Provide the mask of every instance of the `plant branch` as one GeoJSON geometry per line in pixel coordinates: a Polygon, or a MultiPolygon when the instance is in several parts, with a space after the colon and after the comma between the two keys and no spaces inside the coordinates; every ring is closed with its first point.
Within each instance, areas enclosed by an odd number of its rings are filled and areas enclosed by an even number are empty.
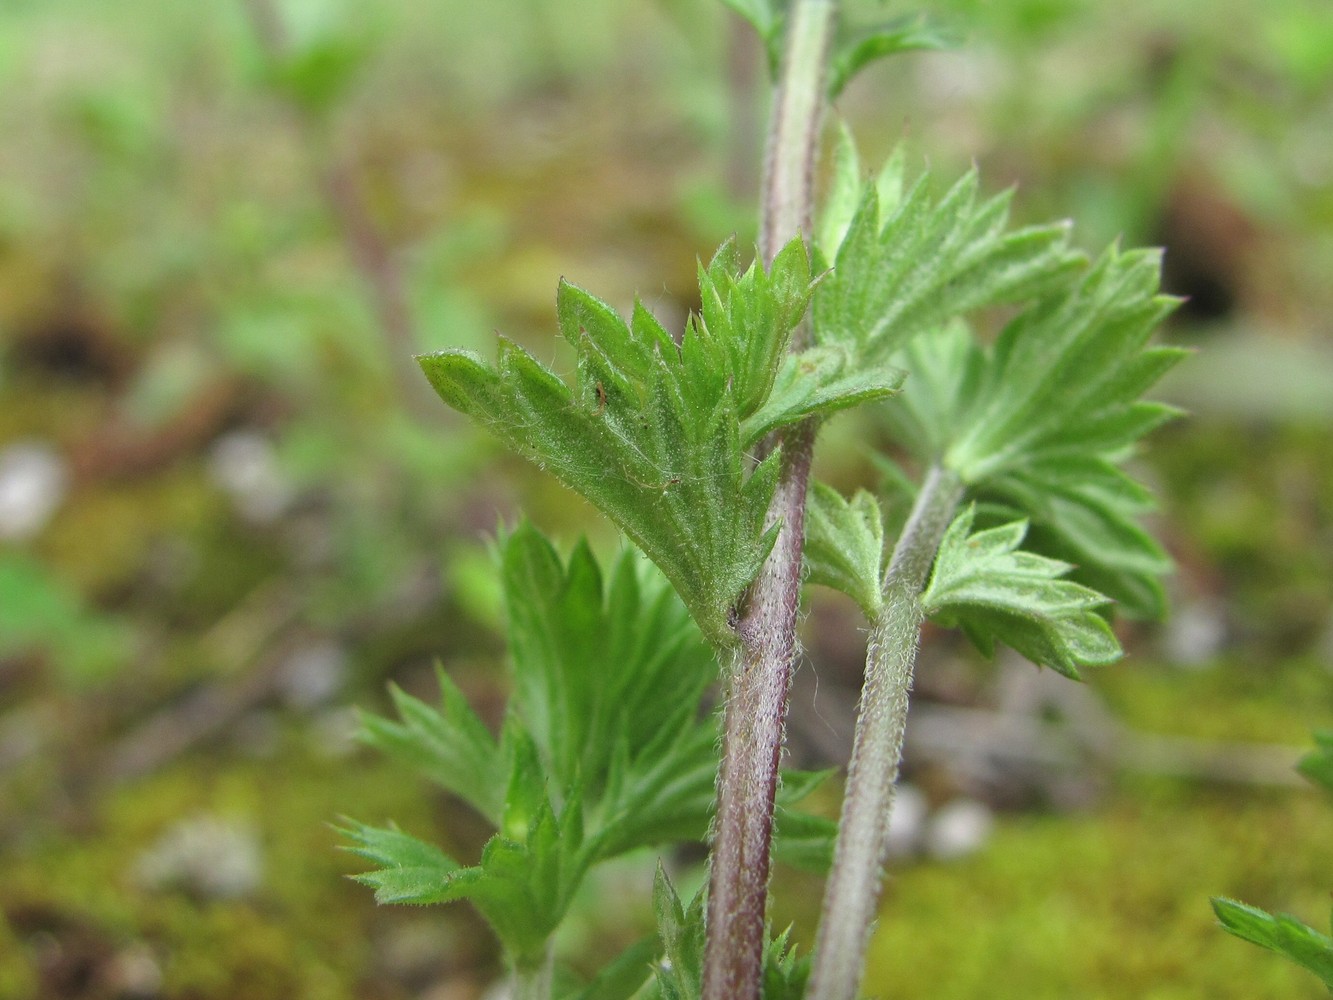
{"type": "MultiPolygon", "coordinates": [[[[780,440],[783,456],[779,483],[769,510],[769,523],[782,522],[776,545],[743,603],[737,627],[740,643],[730,673],[712,850],[702,994],[705,1000],[757,1000],[760,993],[774,808],[792,668],[797,651],[796,628],[803,549],[805,502],[817,422],[810,420],[786,430],[780,440]]],[[[822,120],[827,53],[835,9],[834,0],[798,0],[793,6],[769,136],[761,205],[760,252],[767,265],[791,236],[810,231],[813,171],[822,120]]],[[[792,346],[799,348],[804,337],[798,330],[792,346]]],[[[767,440],[763,451],[770,451],[779,442],[767,440]]]]}
{"type": "Polygon", "coordinates": [[[936,465],[930,469],[894,553],[883,583],[884,606],[872,628],[867,651],[866,672],[833,864],[826,887],[809,992],[810,1000],[856,1000],[880,888],[889,816],[902,754],[910,689],[923,615],[920,598],[939,545],[962,496],[962,483],[954,473],[936,465]]]}

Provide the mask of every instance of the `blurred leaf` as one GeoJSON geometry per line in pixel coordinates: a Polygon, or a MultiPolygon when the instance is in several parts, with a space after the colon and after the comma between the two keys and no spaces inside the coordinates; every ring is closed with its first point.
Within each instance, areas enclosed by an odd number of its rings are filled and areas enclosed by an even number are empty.
{"type": "Polygon", "coordinates": [[[101,683],[131,663],[134,646],[134,633],[128,622],[90,610],[80,596],[36,561],[15,552],[0,552],[0,657],[37,653],[49,656],[55,669],[65,681],[78,685],[101,683]]]}
{"type": "Polygon", "coordinates": [[[291,32],[295,39],[288,50],[270,58],[265,73],[268,84],[304,110],[315,115],[326,115],[346,96],[375,51],[376,43],[375,33],[361,30],[354,33],[348,26],[326,23],[313,30],[291,32]]]}
{"type": "Polygon", "coordinates": [[[786,0],[722,0],[723,4],[733,10],[753,26],[764,45],[771,73],[776,76],[781,59],[782,35],[782,28],[785,18],[786,0]]]}
{"type": "Polygon", "coordinates": [[[955,47],[958,42],[937,23],[924,14],[913,14],[895,18],[877,27],[859,31],[851,37],[838,40],[831,57],[828,74],[827,89],[830,99],[836,98],[858,72],[873,62],[904,52],[924,50],[942,50],[955,47]]]}
{"type": "Polygon", "coordinates": [[[1299,771],[1310,780],[1333,792],[1333,730],[1324,730],[1315,733],[1316,749],[1302,758],[1298,765],[1299,771]]]}
{"type": "Polygon", "coordinates": [[[568,995],[567,1000],[628,1000],[640,990],[652,975],[655,962],[660,952],[659,940],[657,934],[650,934],[632,944],[599,972],[587,986],[568,995]]]}

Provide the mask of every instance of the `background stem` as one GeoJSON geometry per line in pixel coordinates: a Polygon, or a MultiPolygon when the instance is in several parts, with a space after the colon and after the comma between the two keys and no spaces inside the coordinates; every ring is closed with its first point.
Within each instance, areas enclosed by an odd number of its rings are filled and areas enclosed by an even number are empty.
{"type": "MultiPolygon", "coordinates": [[[[782,522],[776,545],[743,603],[737,629],[741,643],[730,673],[708,896],[708,933],[703,972],[703,1000],[755,1000],[760,992],[774,807],[791,672],[797,648],[796,627],[802,559],[806,495],[816,423],[809,421],[788,429],[780,438],[783,455],[780,479],[769,513],[769,523],[782,522]]],[[[812,214],[812,185],[824,107],[824,80],[835,9],[835,0],[796,0],[790,11],[785,53],[770,126],[761,202],[760,253],[769,265],[783,244],[799,233],[809,233],[812,214]]],[[[805,334],[798,329],[792,348],[804,346],[805,334]]],[[[762,445],[766,453],[779,443],[771,438],[762,445]]]]}
{"type": "Polygon", "coordinates": [[[941,540],[964,492],[957,475],[936,465],[929,471],[894,553],[883,583],[884,606],[873,626],[868,645],[865,678],[832,870],[827,882],[808,997],[812,1000],[856,1000],[879,894],[892,798],[901,760],[912,677],[923,617],[920,597],[941,540]]]}

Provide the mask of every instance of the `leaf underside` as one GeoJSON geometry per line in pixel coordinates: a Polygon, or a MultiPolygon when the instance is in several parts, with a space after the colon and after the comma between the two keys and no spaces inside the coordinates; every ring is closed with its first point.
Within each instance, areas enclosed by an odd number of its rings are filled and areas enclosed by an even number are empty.
{"type": "Polygon", "coordinates": [[[1081,667],[1106,665],[1118,659],[1122,651],[1107,622],[1097,610],[1109,602],[1102,594],[1061,577],[1070,569],[1069,565],[1019,549],[1028,528],[1022,521],[973,532],[974,509],[970,507],[955,518],[941,543],[930,582],[921,598],[926,614],[946,625],[959,626],[986,655],[993,655],[996,640],[1004,643],[1036,663],[1077,679],[1081,667]]]}

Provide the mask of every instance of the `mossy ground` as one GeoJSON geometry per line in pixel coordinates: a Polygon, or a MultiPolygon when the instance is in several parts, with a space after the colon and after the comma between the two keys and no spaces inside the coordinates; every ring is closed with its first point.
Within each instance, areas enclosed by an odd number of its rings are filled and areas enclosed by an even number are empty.
{"type": "MultiPolygon", "coordinates": [[[[362,284],[310,168],[318,153],[264,77],[240,5],[52,0],[0,6],[0,445],[39,438],[71,462],[69,492],[45,532],[0,554],[51,593],[42,619],[0,635],[0,1000],[110,1000],[117,957],[146,947],[167,1000],[470,1000],[501,973],[493,943],[465,908],[376,908],[328,825],[342,815],[399,825],[471,858],[486,831],[420,780],[360,751],[331,753],[323,711],[382,704],[386,679],[415,685],[438,654],[493,723],[503,691],[493,585],[486,581],[481,538],[520,506],[563,539],[607,530],[540,472],[504,460],[447,418],[412,422],[362,284]],[[298,710],[269,691],[222,726],[136,777],[107,783],[101,767],[142,723],[266,668],[287,644],[314,637],[343,643],[351,666],[333,705],[298,710]],[[262,885],[238,900],[142,885],[134,863],[174,823],[202,813],[254,826],[264,862],[262,885]],[[236,428],[268,439],[298,498],[274,525],[247,523],[209,474],[210,448],[236,428]]],[[[622,307],[639,291],[651,307],[679,319],[693,306],[693,262],[733,232],[754,238],[750,194],[760,142],[742,123],[763,102],[760,60],[750,83],[727,82],[728,36],[717,5],[633,4],[550,2],[338,4],[304,3],[299,32],[342,31],[379,47],[322,136],[362,185],[372,217],[399,256],[421,347],[489,347],[496,328],[558,363],[552,299],[562,273],[622,307]]],[[[959,53],[911,57],[872,72],[840,102],[873,147],[889,148],[907,116],[913,157],[949,169],[976,159],[992,188],[1021,178],[1015,213],[1026,219],[1074,215],[1080,243],[1166,241],[1169,291],[1195,295],[1169,336],[1207,350],[1217,322],[1316,345],[1327,332],[1333,187],[1326,120],[1333,21],[1301,0],[1231,3],[1225,18],[1197,0],[1063,6],[961,3],[975,39],[959,53]],[[1235,79],[1263,82],[1263,107],[1235,79]]],[[[1301,998],[1321,996],[1314,978],[1217,930],[1206,900],[1225,893],[1323,925],[1333,884],[1333,804],[1311,792],[1117,775],[1108,794],[1081,813],[1002,813],[994,839],[968,860],[895,867],[873,946],[867,989],[899,998],[1301,998]]],[[[1264,409],[1228,407],[1254,379],[1243,364],[1196,415],[1154,436],[1141,461],[1164,504],[1156,525],[1178,562],[1177,603],[1215,607],[1221,639],[1187,669],[1172,665],[1153,626],[1127,630],[1128,660],[1088,680],[1123,725],[1166,736],[1303,746],[1312,728],[1333,726],[1333,474],[1327,422],[1291,415],[1282,385],[1263,386],[1264,409]]],[[[597,877],[565,934],[571,965],[584,975],[649,927],[650,857],[597,877]]],[[[874,418],[862,415],[825,435],[842,486],[873,478],[862,450],[874,418]]],[[[780,871],[774,917],[810,941],[818,880],[780,871]]],[[[1272,338],[1248,333],[1248,351],[1262,359],[1272,338]]],[[[0,593],[0,623],[22,595],[0,593]]]]}

